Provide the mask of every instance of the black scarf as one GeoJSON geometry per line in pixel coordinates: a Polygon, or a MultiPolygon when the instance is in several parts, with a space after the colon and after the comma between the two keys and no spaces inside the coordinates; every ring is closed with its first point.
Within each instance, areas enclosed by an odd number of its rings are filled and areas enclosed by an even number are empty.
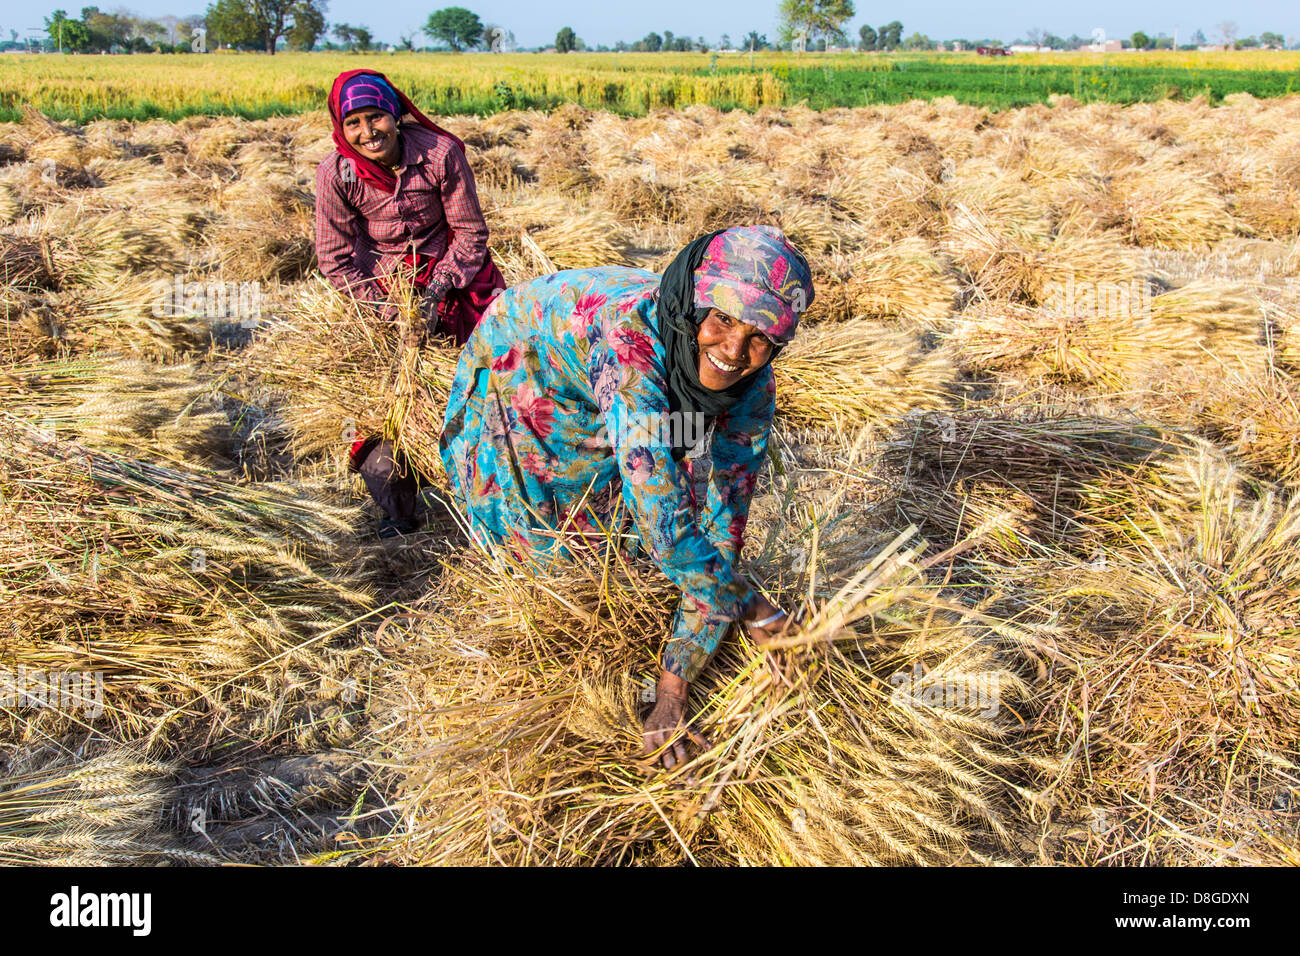
{"type": "MultiPolygon", "coordinates": [[[[682,415],[702,414],[706,430],[718,415],[727,411],[743,398],[762,369],[757,370],[724,390],[716,391],[703,386],[699,377],[698,326],[709,309],[697,309],[694,300],[694,272],[702,261],[710,241],[723,230],[719,230],[699,237],[686,246],[664,272],[660,284],[657,308],[659,334],[665,347],[669,398],[671,410],[682,415]]],[[[674,444],[673,457],[679,461],[690,448],[674,444]]],[[[780,349],[773,348],[769,363],[780,349]]]]}

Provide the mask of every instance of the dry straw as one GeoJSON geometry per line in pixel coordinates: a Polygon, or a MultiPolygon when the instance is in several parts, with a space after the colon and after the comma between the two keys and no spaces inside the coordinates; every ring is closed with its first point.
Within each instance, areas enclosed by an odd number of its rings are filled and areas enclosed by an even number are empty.
{"type": "Polygon", "coordinates": [[[1017,750],[1014,705],[1024,688],[1002,653],[1031,636],[1009,621],[987,622],[976,611],[943,598],[916,563],[920,545],[909,528],[872,554],[852,578],[825,594],[802,627],[767,652],[730,637],[692,693],[697,727],[707,742],[691,761],[666,774],[639,759],[641,688],[657,674],[651,635],[664,633],[675,591],[621,559],[606,540],[594,561],[547,567],[502,554],[463,553],[447,564],[443,592],[375,639],[391,670],[392,700],[378,716],[387,764],[403,782],[394,810],[403,823],[368,852],[381,861],[413,863],[526,863],[867,864],[987,861],[1020,851],[1010,836],[1006,815],[1035,800],[1028,781],[1052,765],[1017,750]],[[1002,710],[972,693],[959,704],[943,695],[957,687],[998,689],[1002,710]]]}
{"type": "Polygon", "coordinates": [[[1286,607],[1300,582],[1296,545],[1300,529],[1300,500],[1278,489],[1251,482],[1216,452],[1204,447],[1172,458],[1126,488],[1130,504],[1086,517],[1102,542],[1089,562],[1068,562],[1054,556],[1019,566],[1003,580],[1009,592],[1062,625],[1054,656],[1061,674],[1045,701],[1040,724],[1070,756],[1070,770],[1052,788],[1061,805],[1078,811],[1090,826],[1084,859],[1127,864],[1157,864],[1178,860],[1202,864],[1282,862],[1295,829],[1289,801],[1299,770],[1293,714],[1300,663],[1300,633],[1286,607]]]}
{"type": "Polygon", "coordinates": [[[36,768],[8,774],[0,784],[0,861],[7,865],[84,866],[132,865],[204,861],[204,854],[183,850],[176,838],[161,827],[163,800],[172,769],[124,747],[87,760],[59,759],[40,761],[36,768]]]}
{"type": "MultiPolygon", "coordinates": [[[[392,861],[665,862],[1293,862],[1294,596],[1295,371],[1295,100],[1237,96],[1214,108],[1205,101],[1042,106],[991,113],[942,100],[845,111],[676,109],[632,119],[578,109],[445,119],[468,143],[498,262],[511,283],[569,266],[627,264],[658,271],[696,234],[737,224],[782,223],[807,248],[818,286],[812,320],[778,362],[780,419],[750,525],[754,566],[780,601],[813,611],[794,646],[765,653],[732,636],[693,693],[710,744],[668,776],[638,760],[640,694],[678,594],[656,573],[602,553],[573,565],[541,568],[468,550],[441,532],[359,549],[341,458],[354,438],[391,433],[423,473],[438,477],[437,437],[457,349],[402,350],[402,333],[309,274],[312,175],[333,148],[324,110],[303,117],[57,124],[32,111],[0,129],[0,300],[3,310],[2,598],[18,629],[3,636],[6,658],[30,668],[104,671],[106,715],[6,711],[4,746],[53,737],[75,751],[91,734],[145,742],[189,762],[347,744],[375,770],[365,826],[395,828],[386,840],[349,846],[392,861]],[[159,284],[184,281],[286,283],[246,350],[218,335],[206,316],[154,314],[159,284]],[[1065,284],[1149,289],[1146,312],[1060,304],[1065,284]],[[381,588],[415,600],[427,580],[433,591],[375,638],[363,617],[381,588]],[[1004,694],[997,715],[929,702],[997,676],[1004,694]],[[341,705],[339,680],[364,672],[383,693],[376,707],[341,705]],[[254,430],[272,437],[255,471],[284,483],[237,478],[254,430]],[[929,542],[895,538],[914,521],[929,542]]],[[[353,799],[337,793],[287,827],[234,827],[260,845],[240,858],[276,862],[315,854],[353,799]]],[[[36,834],[52,846],[85,847],[81,817],[63,816],[36,834]]],[[[159,859],[142,841],[113,858],[159,859]]]]}
{"type": "MultiPolygon", "coordinates": [[[[169,468],[61,441],[5,412],[0,480],[5,514],[0,539],[3,573],[0,593],[9,615],[5,663],[51,673],[103,673],[105,696],[101,723],[121,739],[141,738],[184,751],[221,730],[252,740],[277,734],[286,706],[310,698],[333,667],[326,652],[350,632],[350,620],[372,602],[366,587],[348,571],[347,538],[355,513],[330,505],[305,489],[243,486],[212,473],[169,468]]],[[[91,726],[81,707],[7,711],[3,734],[9,741],[34,732],[68,732],[91,726]]]]}
{"type": "Polygon", "coordinates": [[[954,378],[951,357],[946,351],[926,351],[918,334],[865,320],[804,327],[773,364],[777,385],[778,416],[797,425],[852,431],[864,425],[887,425],[915,408],[934,407],[944,402],[945,386],[954,378]]]}

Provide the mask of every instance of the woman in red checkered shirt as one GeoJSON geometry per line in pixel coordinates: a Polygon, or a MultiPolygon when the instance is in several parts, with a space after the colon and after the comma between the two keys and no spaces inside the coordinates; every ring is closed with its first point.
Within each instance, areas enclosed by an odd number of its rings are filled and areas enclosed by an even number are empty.
{"type": "MultiPolygon", "coordinates": [[[[379,72],[354,69],[337,76],[329,100],[336,150],[318,166],[316,181],[316,252],[321,271],[333,286],[372,306],[388,321],[398,322],[399,311],[386,301],[391,277],[399,269],[412,277],[421,297],[420,321],[406,331],[408,345],[417,346],[434,330],[463,345],[504,281],[487,248],[488,233],[462,141],[428,119],[379,72]]],[[[353,444],[349,460],[388,517],[380,526],[381,536],[414,531],[419,481],[390,443],[371,436],[353,444]]]]}

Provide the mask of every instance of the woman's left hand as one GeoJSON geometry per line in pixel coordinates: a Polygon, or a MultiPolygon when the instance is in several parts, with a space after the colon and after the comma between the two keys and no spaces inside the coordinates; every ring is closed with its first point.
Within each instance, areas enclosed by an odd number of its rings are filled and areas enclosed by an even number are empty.
{"type": "Polygon", "coordinates": [[[421,304],[421,314],[426,329],[429,333],[436,331],[439,321],[439,308],[446,295],[446,288],[434,284],[424,294],[421,304]]]}
{"type": "Polygon", "coordinates": [[[664,767],[669,770],[687,760],[686,739],[688,735],[698,746],[706,746],[707,742],[692,728],[685,725],[685,714],[690,683],[665,670],[657,685],[655,707],[645,720],[643,734],[643,756],[649,756],[664,747],[661,757],[664,767]]]}
{"type": "Polygon", "coordinates": [[[419,349],[425,345],[430,334],[436,331],[438,323],[438,307],[445,297],[445,289],[434,285],[427,291],[423,293],[416,311],[404,336],[404,342],[408,347],[419,349]]]}

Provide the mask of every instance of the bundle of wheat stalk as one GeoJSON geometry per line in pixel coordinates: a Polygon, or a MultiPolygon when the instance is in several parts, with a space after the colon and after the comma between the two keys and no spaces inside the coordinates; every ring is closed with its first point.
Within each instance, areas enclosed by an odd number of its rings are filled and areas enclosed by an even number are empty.
{"type": "Polygon", "coordinates": [[[1263,342],[1264,323],[1259,301],[1241,287],[1202,281],[1150,298],[1142,286],[1125,285],[1099,303],[1094,289],[1086,299],[1072,283],[1051,307],[1037,310],[1021,306],[989,303],[975,306],[945,322],[957,356],[969,368],[1008,375],[1022,387],[1044,382],[1097,389],[1121,395],[1127,404],[1141,407],[1152,388],[1168,388],[1172,376],[1193,388],[1204,387],[1231,371],[1260,375],[1269,365],[1269,353],[1263,342]]]}
{"type": "Polygon", "coordinates": [[[783,350],[773,365],[777,386],[778,414],[782,420],[799,425],[850,430],[866,425],[886,426],[912,409],[937,406],[944,402],[945,386],[955,377],[950,354],[941,350],[924,351],[919,334],[868,320],[815,325],[801,329],[789,347],[783,350]]]}
{"type": "Polygon", "coordinates": [[[293,709],[307,704],[337,666],[337,647],[372,600],[349,566],[348,544],[355,516],[300,488],[242,486],[209,472],[168,468],[58,440],[6,413],[0,467],[4,519],[0,527],[0,596],[10,617],[3,655],[6,667],[46,676],[95,675],[97,701],[87,702],[83,693],[54,706],[5,710],[3,728],[6,740],[106,727],[118,739],[144,739],[184,750],[221,731],[251,740],[280,734],[293,709]]]}
{"type": "Polygon", "coordinates": [[[173,769],[123,747],[87,760],[59,759],[41,762],[34,768],[16,767],[0,781],[0,862],[7,865],[90,866],[136,865],[172,862],[203,862],[210,859],[201,853],[183,849],[172,835],[161,826],[164,795],[173,769]]]}
{"type": "Polygon", "coordinates": [[[1300,385],[1293,376],[1275,368],[1267,370],[1230,369],[1220,376],[1195,375],[1191,381],[1179,374],[1153,387],[1153,396],[1145,401],[1160,410],[1162,419],[1189,427],[1236,453],[1238,457],[1268,478],[1290,484],[1300,481],[1300,385]]]}
{"type": "Polygon", "coordinates": [[[224,412],[221,398],[222,380],[192,363],[161,367],[138,360],[105,357],[28,364],[0,370],[0,401],[8,412],[38,424],[47,434],[89,443],[98,450],[125,451],[181,462],[227,465],[234,454],[233,426],[224,412]]]}
{"type": "Polygon", "coordinates": [[[0,234],[0,282],[11,288],[29,291],[58,288],[58,277],[48,239],[42,236],[30,237],[0,234]]]}
{"type": "Polygon", "coordinates": [[[927,329],[937,325],[951,312],[957,286],[942,261],[931,253],[928,244],[921,239],[910,238],[853,259],[842,256],[833,257],[824,269],[817,270],[817,293],[806,317],[810,320],[866,317],[901,320],[907,324],[927,329]]]}
{"type": "Polygon", "coordinates": [[[1161,458],[1189,444],[1183,436],[1141,423],[1080,416],[1047,408],[975,407],[959,411],[923,413],[909,421],[885,449],[884,464],[897,481],[899,514],[932,533],[937,547],[971,538],[977,541],[975,552],[991,562],[1011,565],[1032,555],[1067,553],[1089,557],[1097,546],[1095,533],[1079,516],[1105,506],[1124,508],[1123,493],[1111,486],[1115,475],[1143,475],[1161,458]]]}
{"type": "Polygon", "coordinates": [[[1169,460],[1128,486],[1130,505],[1120,514],[1089,516],[1102,541],[1095,558],[1086,564],[1052,558],[1024,563],[1002,579],[1011,601],[1060,623],[1054,658],[1059,673],[1038,722],[1070,752],[1070,769],[1052,789],[1059,806],[1076,810],[1089,824],[1090,837],[1079,861],[1119,864],[1279,863],[1300,834],[1294,799],[1300,772],[1300,741],[1293,716],[1300,699],[1300,632],[1290,611],[1300,584],[1300,498],[1247,479],[1217,452],[1204,447],[1169,460]]]}
{"type": "Polygon", "coordinates": [[[1043,305],[1057,289],[1070,285],[1126,285],[1143,279],[1144,265],[1141,258],[1104,235],[1082,233],[1062,226],[1053,236],[1016,222],[999,222],[957,203],[946,233],[946,250],[971,279],[989,298],[1043,305]]]}
{"type": "Polygon", "coordinates": [[[695,724],[705,742],[695,757],[667,773],[640,759],[640,718],[658,673],[652,635],[664,633],[678,593],[656,574],[619,558],[615,540],[603,540],[594,560],[571,564],[535,564],[502,552],[460,554],[446,564],[443,590],[376,638],[391,699],[373,710],[382,726],[380,762],[398,771],[401,792],[390,808],[403,822],[371,851],[380,861],[415,863],[931,863],[996,859],[1021,852],[1008,817],[1034,799],[1032,780],[1054,764],[1015,747],[1015,721],[1008,716],[1025,689],[1009,665],[1014,647],[1039,639],[1011,622],[993,620],[928,584],[917,558],[921,545],[909,528],[882,546],[831,594],[810,581],[816,607],[801,628],[766,651],[730,638],[693,689],[695,724]]]}
{"type": "MultiPolygon", "coordinates": [[[[10,183],[0,183],[0,224],[15,224],[24,216],[26,209],[25,205],[18,191],[10,183]]],[[[0,151],[4,147],[0,146],[0,151]]]]}
{"type": "Polygon", "coordinates": [[[315,265],[314,218],[314,199],[310,190],[286,175],[244,178],[222,192],[217,202],[224,217],[209,230],[215,249],[215,261],[226,278],[238,280],[276,280],[290,281],[307,276],[315,265]]]}
{"type": "Polygon", "coordinates": [[[0,286],[0,363],[6,364],[34,359],[51,358],[60,351],[60,331],[57,320],[51,309],[46,306],[42,296],[29,293],[12,286],[0,286]]]}
{"type": "Polygon", "coordinates": [[[162,226],[121,210],[109,210],[100,215],[84,217],[79,209],[65,207],[47,217],[42,227],[49,235],[61,282],[107,285],[127,273],[148,274],[169,277],[185,268],[187,257],[178,239],[162,226]]]}
{"type": "Polygon", "coordinates": [[[281,319],[264,331],[245,354],[245,367],[282,395],[280,411],[291,427],[295,455],[300,459],[323,456],[339,461],[353,440],[374,436],[397,438],[422,473],[433,477],[441,472],[436,444],[441,428],[442,414],[459,350],[438,339],[418,350],[403,345],[403,335],[414,318],[409,294],[400,281],[394,282],[394,298],[406,295],[405,318],[397,324],[382,322],[372,310],[319,280],[298,289],[281,319]]]}
{"type": "Polygon", "coordinates": [[[1215,242],[1248,228],[1230,213],[1226,199],[1174,154],[1147,161],[1123,162],[1105,178],[1103,186],[1090,182],[1060,196],[1058,200],[1064,215],[1106,230],[1113,230],[1131,245],[1157,249],[1205,249],[1215,242]]]}
{"type": "Polygon", "coordinates": [[[204,348],[211,342],[217,318],[209,319],[205,308],[191,309],[175,302],[173,281],[161,278],[150,278],[123,273],[94,283],[73,285],[50,299],[50,308],[59,320],[58,338],[71,350],[78,353],[105,351],[167,358],[204,348]]]}

